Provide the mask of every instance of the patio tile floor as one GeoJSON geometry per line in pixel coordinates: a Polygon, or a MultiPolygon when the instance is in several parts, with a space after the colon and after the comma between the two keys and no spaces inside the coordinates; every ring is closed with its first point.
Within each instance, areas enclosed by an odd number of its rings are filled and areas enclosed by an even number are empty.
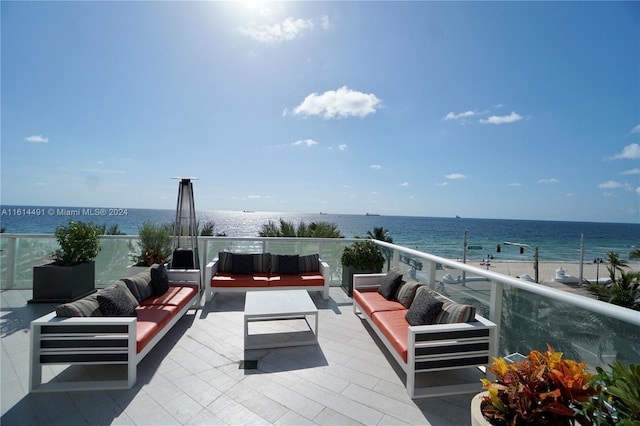
{"type": "MultiPolygon", "coordinates": [[[[401,424],[451,426],[469,425],[470,395],[413,400],[406,395],[403,374],[362,320],[353,314],[351,301],[340,288],[332,288],[327,302],[316,293],[310,294],[319,310],[319,345],[243,351],[243,318],[244,294],[220,294],[199,309],[189,311],[138,366],[138,382],[131,390],[28,394],[29,321],[53,310],[55,305],[26,303],[31,297],[31,290],[5,290],[0,293],[1,356],[0,360],[1,380],[0,387],[1,425],[89,425],[104,424],[127,425],[395,425],[401,424]],[[240,369],[241,360],[258,360],[257,369],[240,369]]],[[[42,374],[46,379],[61,369],[50,369],[42,374]]],[[[104,370],[86,374],[105,374],[104,370]]]]}

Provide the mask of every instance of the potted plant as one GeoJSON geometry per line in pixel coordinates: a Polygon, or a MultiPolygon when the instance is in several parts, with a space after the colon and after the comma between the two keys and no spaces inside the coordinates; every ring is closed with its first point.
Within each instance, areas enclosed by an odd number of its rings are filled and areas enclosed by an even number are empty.
{"type": "Polygon", "coordinates": [[[132,275],[140,271],[138,269],[145,269],[154,264],[163,264],[167,262],[171,255],[173,242],[172,231],[172,226],[167,224],[156,224],[146,220],[138,229],[137,250],[130,244],[130,249],[137,252],[131,256],[131,260],[135,263],[129,267],[128,275],[132,275]]]}
{"type": "Polygon", "coordinates": [[[29,302],[65,302],[79,299],[95,291],[95,260],[100,250],[100,237],[101,233],[99,227],[90,222],[74,221],[70,218],[66,225],[59,225],[55,231],[55,237],[59,246],[51,255],[53,262],[42,266],[33,267],[33,299],[29,302]]]}
{"type": "Polygon", "coordinates": [[[586,371],[586,364],[562,358],[562,352],[556,352],[548,344],[548,350],[543,353],[534,350],[522,361],[509,363],[503,358],[495,358],[488,371],[496,376],[496,381],[482,379],[485,392],[475,396],[472,402],[472,425],[488,424],[493,425],[590,425],[591,421],[582,412],[585,405],[598,392],[592,383],[594,375],[586,371]]]}
{"type": "Polygon", "coordinates": [[[599,387],[600,392],[583,405],[581,413],[591,420],[591,424],[598,425],[636,426],[640,424],[640,364],[624,364],[616,359],[613,364],[609,365],[609,371],[596,366],[597,373],[592,382],[599,387]]]}
{"type": "Polygon", "coordinates": [[[380,249],[378,245],[371,240],[364,240],[355,242],[349,246],[345,247],[341,258],[341,262],[343,267],[342,278],[342,287],[347,292],[348,296],[352,297],[353,285],[353,274],[360,273],[377,273],[381,272],[385,261],[380,249]]]}

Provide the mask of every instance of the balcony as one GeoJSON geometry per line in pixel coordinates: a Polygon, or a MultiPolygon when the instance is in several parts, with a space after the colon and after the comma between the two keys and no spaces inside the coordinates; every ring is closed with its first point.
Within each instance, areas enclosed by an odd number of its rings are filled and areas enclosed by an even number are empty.
{"type": "MultiPolygon", "coordinates": [[[[25,303],[31,298],[31,267],[46,263],[46,255],[56,247],[53,235],[0,235],[2,307],[2,422],[9,424],[84,424],[107,423],[138,424],[411,424],[468,425],[470,395],[419,400],[411,400],[406,394],[403,374],[365,323],[352,313],[351,301],[340,288],[341,276],[340,255],[351,239],[248,238],[200,237],[198,246],[203,266],[221,250],[304,254],[319,253],[332,267],[330,300],[325,301],[317,294],[311,295],[319,310],[319,346],[243,351],[242,317],[244,294],[221,294],[200,309],[189,312],[138,367],[138,382],[132,390],[28,395],[29,321],[53,310],[53,305],[25,303]],[[241,369],[240,362],[246,359],[258,359],[257,369],[241,369]]],[[[544,348],[547,342],[570,357],[587,362],[591,367],[604,366],[616,358],[626,362],[640,363],[640,314],[629,310],[396,245],[379,242],[389,251],[389,263],[460,302],[475,304],[482,315],[499,324],[498,356],[544,348]],[[447,275],[479,278],[461,285],[443,278],[447,275]]],[[[125,275],[131,236],[104,236],[103,249],[96,261],[96,287],[104,287],[125,275]]]]}

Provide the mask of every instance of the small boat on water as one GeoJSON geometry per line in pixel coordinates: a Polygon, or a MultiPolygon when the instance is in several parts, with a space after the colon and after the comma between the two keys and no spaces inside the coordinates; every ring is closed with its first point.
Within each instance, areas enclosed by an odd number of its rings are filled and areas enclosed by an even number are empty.
{"type": "Polygon", "coordinates": [[[369,216],[380,216],[380,214],[374,213],[370,213],[368,212],[364,215],[369,216]]]}

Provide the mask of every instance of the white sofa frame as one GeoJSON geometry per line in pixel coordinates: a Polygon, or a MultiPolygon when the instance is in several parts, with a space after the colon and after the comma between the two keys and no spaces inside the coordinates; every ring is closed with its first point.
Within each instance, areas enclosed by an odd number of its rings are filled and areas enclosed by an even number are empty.
{"type": "Polygon", "coordinates": [[[281,290],[304,289],[308,291],[317,291],[322,293],[322,296],[325,300],[329,298],[330,278],[330,265],[326,262],[319,259],[319,273],[323,276],[324,284],[322,287],[318,286],[304,286],[302,285],[288,286],[240,287],[212,287],[211,282],[212,277],[215,276],[218,270],[218,258],[216,258],[205,266],[205,299],[208,303],[215,297],[215,293],[231,293],[251,291],[264,291],[281,290]]]}
{"type": "MultiPolygon", "coordinates": [[[[45,315],[31,322],[29,385],[29,392],[81,391],[98,390],[131,389],[135,384],[137,379],[137,366],[142,360],[167,333],[190,309],[197,308],[200,301],[200,290],[198,286],[198,290],[185,306],[153,337],[140,353],[137,353],[136,333],[137,317],[57,317],[55,311],[45,315]],[[42,384],[42,368],[47,365],[118,365],[127,365],[127,378],[118,380],[59,381],[55,378],[42,384]]],[[[173,285],[194,285],[169,281],[173,285]]]]}
{"type": "MultiPolygon", "coordinates": [[[[466,383],[448,383],[431,386],[416,387],[417,374],[446,370],[480,368],[481,372],[486,372],[486,365],[495,354],[495,340],[497,325],[477,314],[474,322],[464,323],[408,326],[407,336],[408,342],[406,363],[380,329],[362,309],[354,299],[353,308],[355,314],[360,314],[374,331],[406,375],[406,387],[410,398],[422,398],[481,392],[481,383],[476,374],[472,374],[473,381],[466,383]]],[[[354,290],[377,290],[385,274],[354,274],[353,282],[354,290]]]]}

